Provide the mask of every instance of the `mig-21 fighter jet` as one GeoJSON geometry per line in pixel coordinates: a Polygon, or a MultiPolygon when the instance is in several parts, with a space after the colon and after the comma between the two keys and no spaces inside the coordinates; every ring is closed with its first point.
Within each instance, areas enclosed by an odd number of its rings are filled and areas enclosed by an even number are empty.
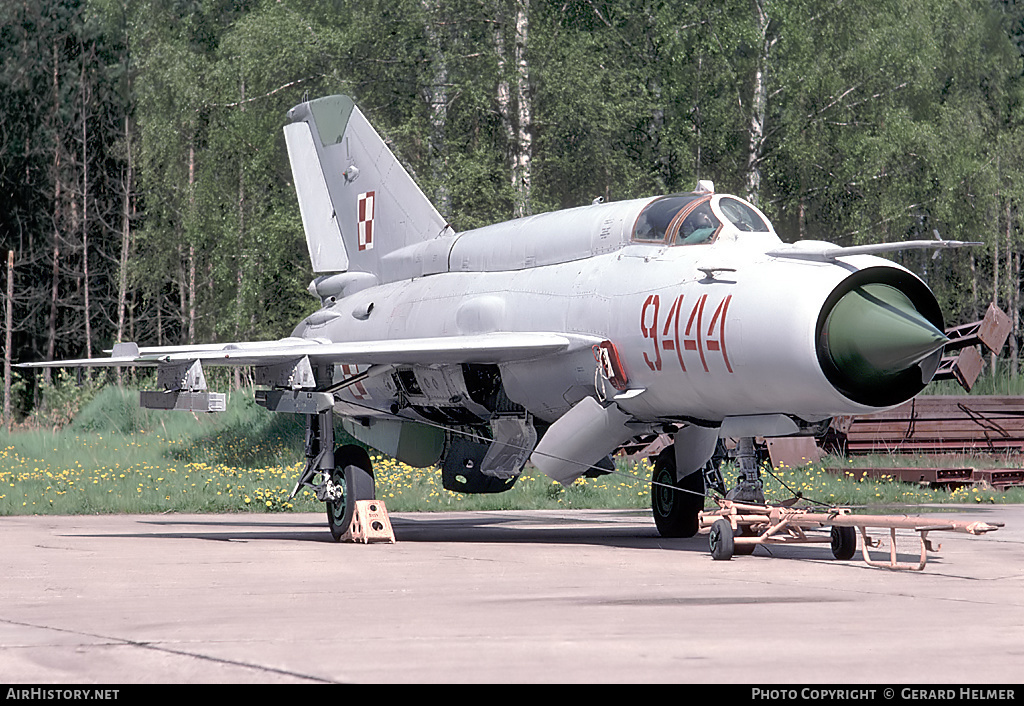
{"type": "Polygon", "coordinates": [[[666,536],[693,536],[708,484],[717,482],[709,463],[721,438],[739,439],[740,481],[727,495],[747,502],[764,500],[751,439],[820,433],[832,416],[869,413],[899,404],[919,393],[936,372],[946,339],[937,299],[917,276],[875,253],[910,248],[955,247],[960,242],[920,241],[844,248],[821,242],[784,243],[763,213],[742,198],[716,193],[711,182],[700,182],[694,192],[591,205],[530,216],[457,234],[436,210],[350,98],[333,95],[293,107],[284,130],[313,272],[310,291],[323,305],[282,340],[154,347],[117,343],[108,358],[34,363],[29,366],[156,366],[159,390],[140,393],[143,407],[217,411],[225,397],[206,390],[205,366],[252,366],[259,389],[256,401],[271,411],[305,415],[307,464],[298,485],[312,487],[325,505],[335,539],[347,532],[356,501],[375,497],[371,461],[361,445],[334,446],[334,418],[358,441],[415,467],[440,466],[445,488],[463,493],[493,493],[510,489],[528,461],[555,480],[568,485],[583,474],[612,469],[610,455],[633,440],[668,434],[673,442],[655,458],[651,500],[657,527],[666,536]]]}

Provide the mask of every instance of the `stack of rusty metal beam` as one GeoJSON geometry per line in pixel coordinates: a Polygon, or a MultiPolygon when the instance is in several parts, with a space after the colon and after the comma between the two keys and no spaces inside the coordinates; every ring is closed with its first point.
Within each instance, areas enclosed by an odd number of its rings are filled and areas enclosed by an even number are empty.
{"type": "Polygon", "coordinates": [[[884,453],[1024,452],[1024,398],[1008,396],[921,396],[891,410],[868,415],[837,418],[832,424],[839,438],[839,447],[852,454],[884,453]]]}

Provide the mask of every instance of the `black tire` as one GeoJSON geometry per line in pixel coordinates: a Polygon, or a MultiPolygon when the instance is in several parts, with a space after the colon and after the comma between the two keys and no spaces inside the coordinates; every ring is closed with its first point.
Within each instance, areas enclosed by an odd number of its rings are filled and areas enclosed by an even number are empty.
{"type": "Polygon", "coordinates": [[[835,558],[841,560],[849,560],[855,555],[857,548],[857,533],[855,527],[841,526],[833,526],[831,529],[831,546],[832,552],[835,558]]]}
{"type": "Polygon", "coordinates": [[[366,449],[355,445],[345,445],[337,448],[335,452],[335,467],[331,472],[332,483],[343,488],[344,492],[343,497],[336,501],[327,501],[326,508],[329,528],[335,541],[339,541],[349,528],[354,514],[356,500],[371,500],[375,498],[375,487],[372,472],[372,464],[366,449]]]}
{"type": "Polygon", "coordinates": [[[699,527],[698,515],[704,506],[704,496],[705,490],[703,473],[698,471],[687,476],[677,483],[675,479],[676,462],[673,445],[660,452],[654,463],[651,493],[652,509],[656,525],[661,536],[672,538],[689,538],[697,534],[699,527]]]}
{"type": "Polygon", "coordinates": [[[709,545],[712,558],[715,560],[727,561],[733,557],[735,548],[734,543],[734,537],[732,527],[729,521],[723,518],[715,521],[712,525],[709,536],[709,545]]]}

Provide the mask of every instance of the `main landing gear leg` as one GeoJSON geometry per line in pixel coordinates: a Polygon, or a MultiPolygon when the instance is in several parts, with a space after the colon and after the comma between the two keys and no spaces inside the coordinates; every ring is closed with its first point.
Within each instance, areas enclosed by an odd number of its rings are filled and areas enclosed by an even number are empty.
{"type": "Polygon", "coordinates": [[[753,438],[748,437],[738,439],[737,456],[739,463],[739,470],[736,487],[726,494],[726,499],[747,503],[763,505],[765,501],[762,481],[756,455],[753,438]]]}
{"type": "Polygon", "coordinates": [[[355,445],[346,445],[334,448],[333,414],[331,408],[316,414],[307,415],[306,442],[306,467],[292,494],[294,498],[300,487],[307,486],[314,490],[318,500],[325,502],[329,527],[334,540],[338,542],[350,528],[357,500],[375,500],[375,486],[370,458],[365,449],[355,445]]]}

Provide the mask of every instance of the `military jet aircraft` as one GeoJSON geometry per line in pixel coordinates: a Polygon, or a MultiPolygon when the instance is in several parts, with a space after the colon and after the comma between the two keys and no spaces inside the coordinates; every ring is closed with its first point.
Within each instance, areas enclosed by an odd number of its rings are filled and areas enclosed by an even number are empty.
{"type": "Polygon", "coordinates": [[[942,248],[963,245],[952,241],[918,241],[845,248],[821,242],[784,243],[758,208],[703,181],[691,192],[606,203],[535,215],[460,233],[452,230],[349,97],[332,95],[291,109],[284,131],[315,280],[308,289],[323,305],[282,340],[152,348],[119,342],[107,358],[36,363],[32,366],[156,366],[159,390],[139,395],[145,408],[222,410],[225,397],[207,390],[203,366],[253,366],[258,403],[272,411],[305,415],[307,464],[297,487],[310,486],[327,506],[328,524],[336,540],[347,531],[356,501],[375,497],[370,457],[360,445],[334,446],[334,417],[354,439],[415,467],[441,466],[444,487],[466,494],[509,490],[528,461],[564,485],[589,472],[612,469],[610,454],[631,441],[669,433],[674,442],[656,457],[651,500],[658,530],[666,536],[692,536],[711,475],[708,465],[721,438],[739,439],[740,480],[729,497],[763,500],[751,443],[754,438],[819,433],[832,416],[872,412],[904,402],[921,391],[937,370],[945,341],[942,313],[931,291],[915,274],[875,254],[910,248],[942,248]]]}

